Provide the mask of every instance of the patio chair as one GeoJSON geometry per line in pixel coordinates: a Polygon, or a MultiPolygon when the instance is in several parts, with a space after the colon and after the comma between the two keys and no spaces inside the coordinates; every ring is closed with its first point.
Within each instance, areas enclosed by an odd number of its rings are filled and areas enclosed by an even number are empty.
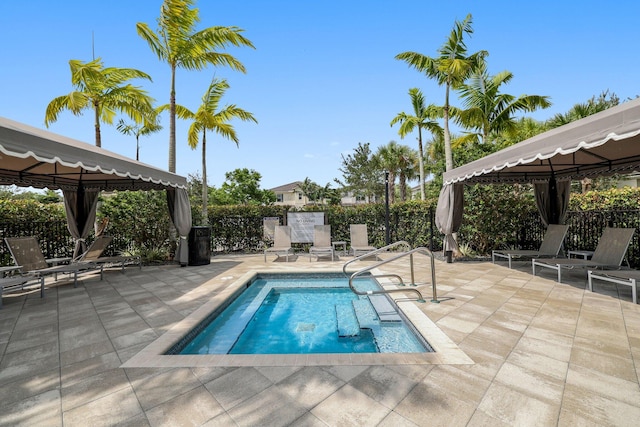
{"type": "Polygon", "coordinates": [[[508,262],[508,267],[512,269],[512,260],[515,258],[524,258],[528,259],[535,258],[549,258],[558,257],[561,248],[569,227],[568,225],[549,224],[544,236],[541,244],[539,250],[492,250],[492,262],[496,263],[496,257],[507,258],[508,262]]]}
{"type": "Polygon", "coordinates": [[[265,248],[264,253],[264,259],[266,263],[267,254],[270,253],[276,254],[278,258],[282,255],[286,256],[286,260],[288,263],[289,255],[294,255],[293,249],[291,245],[291,226],[276,226],[274,232],[274,243],[272,247],[265,248]]]}
{"type": "Polygon", "coordinates": [[[572,258],[532,259],[532,269],[534,277],[536,272],[536,266],[546,268],[550,268],[557,271],[557,279],[561,284],[561,275],[563,269],[583,268],[604,269],[619,269],[624,259],[635,230],[634,228],[613,228],[607,227],[599,240],[591,260],[572,258]]]}
{"type": "Polygon", "coordinates": [[[2,308],[2,296],[7,293],[22,291],[27,291],[35,288],[36,284],[40,289],[40,295],[43,299],[45,290],[44,281],[44,277],[28,278],[20,276],[16,277],[6,277],[0,278],[0,308],[2,308]]]}
{"type": "Polygon", "coordinates": [[[120,266],[123,273],[124,272],[125,266],[131,264],[137,264],[141,269],[142,265],[141,256],[126,256],[122,255],[112,256],[102,256],[105,250],[114,238],[111,236],[103,236],[98,237],[94,240],[86,251],[73,261],[84,262],[91,262],[95,264],[102,264],[106,267],[115,266],[120,266]]]}
{"type": "Polygon", "coordinates": [[[101,281],[103,278],[103,266],[89,262],[72,262],[66,265],[60,265],[50,266],[45,258],[35,237],[20,237],[16,238],[5,238],[5,241],[16,265],[20,265],[22,274],[39,278],[50,275],[65,274],[74,275],[74,287],[77,287],[77,280],[78,274],[99,271],[101,281]]]}
{"type": "Polygon", "coordinates": [[[377,249],[369,244],[368,240],[368,236],[366,224],[351,224],[350,227],[351,250],[354,257],[356,257],[359,255],[363,255],[373,251],[377,249]]]}
{"type": "Polygon", "coordinates": [[[309,248],[310,262],[314,254],[317,260],[321,256],[326,255],[330,255],[333,262],[335,258],[334,248],[331,241],[331,225],[314,225],[314,231],[313,246],[309,248]]]}
{"type": "Polygon", "coordinates": [[[632,293],[632,300],[634,304],[637,304],[637,283],[640,278],[640,270],[625,270],[605,271],[597,272],[599,271],[588,270],[588,287],[591,292],[593,292],[593,280],[599,280],[631,287],[632,293]]]}

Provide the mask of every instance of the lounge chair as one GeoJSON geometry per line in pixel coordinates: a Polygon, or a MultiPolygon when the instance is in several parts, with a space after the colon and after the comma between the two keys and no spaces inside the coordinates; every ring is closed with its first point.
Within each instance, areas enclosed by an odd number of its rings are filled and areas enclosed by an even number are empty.
{"type": "Polygon", "coordinates": [[[276,254],[278,258],[282,255],[286,256],[286,261],[288,262],[289,255],[294,255],[293,249],[291,245],[291,226],[276,226],[274,232],[274,245],[264,250],[264,259],[266,263],[267,254],[270,253],[276,254]]]}
{"type": "Polygon", "coordinates": [[[591,292],[593,292],[593,281],[594,279],[623,285],[632,287],[632,300],[634,304],[637,304],[637,283],[640,278],[640,270],[631,270],[599,271],[588,270],[588,287],[591,292]]]}
{"type": "Polygon", "coordinates": [[[350,227],[351,250],[354,257],[356,257],[359,255],[363,255],[373,251],[377,249],[369,244],[368,237],[367,228],[365,224],[351,224],[350,227]]]}
{"type": "Polygon", "coordinates": [[[535,258],[550,258],[557,257],[562,247],[563,242],[567,233],[569,226],[567,225],[550,224],[547,229],[540,247],[538,250],[492,250],[492,262],[496,263],[496,257],[507,258],[508,260],[508,267],[512,269],[512,260],[515,258],[524,258],[528,259],[535,258]]]}
{"type": "Polygon", "coordinates": [[[73,261],[84,262],[91,262],[95,264],[102,264],[106,267],[115,266],[120,266],[124,273],[125,266],[129,264],[137,264],[141,268],[142,264],[140,256],[126,256],[122,255],[112,256],[102,256],[105,250],[114,238],[111,236],[104,236],[104,235],[96,238],[85,252],[73,261]]]}
{"type": "Polygon", "coordinates": [[[532,266],[533,276],[536,272],[536,266],[546,268],[556,269],[558,282],[561,282],[562,269],[584,268],[601,269],[619,269],[624,259],[635,230],[634,228],[612,228],[606,227],[590,260],[573,258],[532,259],[532,266]]]}
{"type": "Polygon", "coordinates": [[[44,297],[44,292],[45,288],[44,283],[44,277],[30,278],[20,276],[16,277],[6,277],[0,278],[0,309],[2,306],[2,295],[12,292],[29,290],[29,288],[34,289],[37,284],[40,289],[40,294],[41,298],[44,297]]]}
{"type": "Polygon", "coordinates": [[[317,260],[321,255],[330,255],[333,262],[335,258],[334,248],[331,242],[331,225],[314,225],[314,231],[313,246],[309,248],[310,261],[313,255],[315,255],[317,260]]]}
{"type": "Polygon", "coordinates": [[[35,237],[20,237],[16,238],[4,238],[7,245],[16,265],[20,265],[22,274],[39,278],[50,275],[65,274],[74,275],[74,287],[77,287],[77,280],[78,274],[94,272],[99,270],[101,281],[103,277],[103,266],[89,262],[72,262],[66,265],[60,265],[50,266],[45,258],[35,237]]]}

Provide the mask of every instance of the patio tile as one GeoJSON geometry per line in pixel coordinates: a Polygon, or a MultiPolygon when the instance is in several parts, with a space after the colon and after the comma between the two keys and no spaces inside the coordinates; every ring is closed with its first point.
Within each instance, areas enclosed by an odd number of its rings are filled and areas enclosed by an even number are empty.
{"type": "Polygon", "coordinates": [[[633,381],[638,380],[633,361],[628,358],[618,357],[613,355],[600,352],[592,351],[583,348],[573,347],[570,362],[572,366],[574,364],[626,380],[633,381]]]}
{"type": "Polygon", "coordinates": [[[392,410],[415,386],[419,382],[410,379],[399,373],[391,370],[383,366],[375,366],[368,369],[349,382],[349,385],[392,410]]]}
{"type": "Polygon", "coordinates": [[[256,367],[257,371],[269,379],[272,383],[276,384],[284,380],[297,372],[303,368],[297,367],[256,367]]]}
{"type": "Polygon", "coordinates": [[[96,322],[97,323],[83,324],[78,324],[72,327],[62,329],[60,333],[60,350],[63,352],[74,350],[89,345],[99,343],[109,339],[105,331],[100,324],[96,322]]]}
{"type": "MultiPolygon", "coordinates": [[[[238,368],[220,367],[216,367],[214,368],[192,368],[193,374],[198,378],[201,383],[205,384],[229,373],[238,368]]],[[[262,372],[260,368],[256,368],[264,375],[271,379],[270,377],[262,372]]],[[[290,368],[281,368],[284,369],[292,369],[290,368]]],[[[139,371],[137,370],[131,370],[134,371],[139,371]]]]}
{"type": "Polygon", "coordinates": [[[117,425],[129,420],[138,418],[143,413],[131,387],[128,386],[115,392],[89,402],[85,404],[63,412],[63,420],[65,426],[89,426],[96,427],[117,425]]]}
{"type": "Polygon", "coordinates": [[[131,385],[133,388],[142,408],[146,410],[154,407],[171,399],[173,396],[185,393],[199,387],[201,383],[189,368],[178,368],[174,369],[157,371],[155,375],[136,378],[131,381],[131,385]]]}
{"type": "Polygon", "coordinates": [[[565,426],[580,424],[586,425],[637,426],[637,420],[640,419],[640,405],[630,405],[615,398],[607,397],[584,388],[575,386],[571,384],[566,384],[564,395],[562,402],[562,410],[558,424],[565,426]]]}
{"type": "Polygon", "coordinates": [[[491,382],[475,374],[471,369],[463,369],[454,365],[440,365],[435,367],[422,382],[427,383],[431,386],[435,386],[445,391],[447,395],[462,401],[475,404],[479,403],[491,382]]]}
{"type": "Polygon", "coordinates": [[[60,390],[54,389],[14,402],[10,405],[0,405],[0,420],[4,426],[57,426],[62,425],[62,415],[60,403],[60,390]]]}
{"type": "Polygon", "coordinates": [[[102,355],[113,352],[114,350],[112,343],[107,339],[103,340],[103,341],[60,353],[61,366],[66,366],[102,355]]]}
{"type": "Polygon", "coordinates": [[[494,384],[498,383],[506,386],[525,395],[533,397],[541,401],[545,401],[550,404],[558,403],[561,399],[564,385],[563,379],[557,379],[539,372],[527,369],[507,362],[502,366],[495,379],[494,384]]]}
{"type": "Polygon", "coordinates": [[[345,382],[348,382],[352,379],[359,375],[368,368],[368,366],[356,365],[344,365],[340,366],[327,366],[322,368],[329,372],[333,375],[339,378],[345,382]]]}
{"type": "Polygon", "coordinates": [[[468,422],[475,410],[477,406],[465,401],[460,400],[453,396],[451,396],[447,390],[429,384],[428,379],[419,384],[408,394],[406,398],[397,405],[394,411],[406,419],[418,425],[425,426],[451,426],[464,425],[468,422]]]}
{"type": "Polygon", "coordinates": [[[85,379],[68,384],[63,382],[61,391],[63,412],[74,408],[118,391],[125,388],[130,389],[129,382],[123,370],[119,369],[110,369],[96,375],[85,377],[85,379]]]}
{"type": "Polygon", "coordinates": [[[345,383],[327,371],[316,367],[306,367],[297,371],[280,382],[274,387],[278,392],[296,400],[298,404],[308,409],[311,408],[326,398],[340,388],[345,383]]]}
{"type": "Polygon", "coordinates": [[[305,408],[295,399],[291,398],[275,386],[273,386],[262,391],[240,402],[228,411],[228,415],[233,419],[238,426],[245,426],[249,427],[258,426],[287,426],[293,423],[307,412],[305,408]]]}
{"type": "MultiPolygon", "coordinates": [[[[475,363],[463,365],[446,364],[435,356],[432,365],[393,364],[393,357],[379,365],[371,356],[350,355],[352,365],[308,367],[308,362],[329,363],[331,358],[299,356],[281,358],[292,362],[286,367],[119,368],[121,364],[142,350],[157,336],[243,274],[253,269],[287,271],[338,267],[328,262],[311,263],[303,256],[289,263],[263,263],[262,255],[246,256],[216,256],[211,265],[182,269],[174,265],[110,272],[103,282],[88,278],[78,289],[67,283],[50,288],[43,300],[37,295],[10,298],[0,312],[0,367],[0,398],[0,424],[31,424],[30,418],[42,425],[223,425],[395,425],[448,425],[487,426],[518,425],[629,425],[640,417],[640,307],[621,297],[585,291],[584,276],[569,284],[530,275],[530,263],[513,270],[487,263],[436,263],[440,304],[424,304],[416,306],[438,324],[475,363]],[[195,416],[190,420],[181,409],[188,406],[195,416]]],[[[418,272],[417,281],[430,281],[430,271],[418,272]]],[[[411,357],[400,357],[401,363],[411,363],[411,357]]],[[[407,262],[386,271],[409,267],[407,262]]],[[[242,359],[251,364],[252,357],[242,359]]]]}
{"type": "Polygon", "coordinates": [[[311,410],[312,414],[328,425],[351,425],[356,426],[375,425],[380,422],[389,414],[390,410],[353,387],[347,384],[337,391],[311,410]]]}
{"type": "MultiPolygon", "coordinates": [[[[12,406],[17,402],[54,390],[59,390],[60,386],[59,370],[57,368],[51,370],[39,373],[32,376],[27,376],[10,383],[4,383],[0,388],[0,407],[8,407],[12,406]]],[[[4,413],[0,410],[0,414],[4,413]]]]}
{"type": "Polygon", "coordinates": [[[525,332],[523,336],[517,344],[514,350],[515,351],[539,354],[562,362],[568,362],[571,356],[572,342],[572,338],[565,335],[543,330],[542,329],[528,328],[525,332]]]}
{"type": "Polygon", "coordinates": [[[397,412],[390,412],[376,427],[417,427],[418,425],[396,413],[397,412]]]}
{"type": "Polygon", "coordinates": [[[540,426],[555,425],[558,418],[560,403],[559,401],[555,404],[544,402],[533,397],[519,392],[499,383],[493,383],[478,406],[478,410],[485,412],[489,416],[495,418],[509,425],[526,426],[540,426]]]}
{"type": "Polygon", "coordinates": [[[120,350],[141,344],[147,344],[154,340],[158,337],[156,333],[153,329],[148,328],[144,329],[140,329],[134,332],[123,335],[116,337],[111,340],[116,350],[120,350]]]}
{"type": "Polygon", "coordinates": [[[211,392],[214,397],[223,407],[226,411],[230,409],[272,385],[271,381],[255,369],[251,368],[240,368],[232,371],[225,375],[205,384],[205,387],[211,392]]]}
{"type": "Polygon", "coordinates": [[[528,351],[526,349],[521,350],[519,345],[509,356],[507,360],[509,363],[536,373],[542,374],[563,382],[566,377],[569,363],[560,361],[542,354],[528,351]]]}
{"type": "Polygon", "coordinates": [[[223,409],[219,404],[205,388],[202,386],[178,396],[145,412],[151,425],[156,426],[166,426],[170,427],[187,426],[199,426],[223,413],[223,409]]]}
{"type": "Polygon", "coordinates": [[[69,385],[88,377],[118,368],[121,364],[120,360],[115,352],[111,352],[88,359],[72,364],[61,367],[60,372],[60,377],[62,384],[69,385]]]}

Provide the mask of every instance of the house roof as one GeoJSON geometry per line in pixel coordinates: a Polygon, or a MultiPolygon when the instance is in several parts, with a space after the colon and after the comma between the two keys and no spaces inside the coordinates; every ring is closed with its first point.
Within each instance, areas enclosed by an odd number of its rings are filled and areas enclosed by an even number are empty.
{"type": "Polygon", "coordinates": [[[276,187],[270,189],[270,191],[277,193],[292,192],[296,191],[294,190],[299,190],[301,187],[302,182],[300,181],[296,181],[291,183],[290,183],[276,187]]]}

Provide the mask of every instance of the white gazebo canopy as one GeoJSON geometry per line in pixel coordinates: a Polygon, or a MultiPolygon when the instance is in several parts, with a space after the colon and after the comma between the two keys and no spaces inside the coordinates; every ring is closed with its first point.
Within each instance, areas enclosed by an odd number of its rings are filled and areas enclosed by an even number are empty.
{"type": "Polygon", "coordinates": [[[568,202],[570,181],[595,176],[625,173],[640,170],[640,98],[638,98],[541,134],[444,173],[443,183],[436,214],[436,224],[445,237],[445,249],[455,245],[451,235],[459,227],[462,217],[462,184],[485,183],[534,183],[536,187],[536,196],[539,207],[545,206],[548,212],[540,212],[544,220],[562,218],[562,210],[568,202]]]}
{"type": "MultiPolygon", "coordinates": [[[[79,243],[89,234],[95,215],[98,194],[102,190],[167,190],[170,214],[183,243],[191,227],[191,210],[186,190],[187,182],[185,178],[159,169],[92,145],[0,117],[0,185],[32,186],[38,188],[61,189],[64,195],[69,230],[77,241],[76,252],[80,249],[79,243]]],[[[186,262],[187,250],[186,245],[182,245],[179,255],[180,262],[186,262]]]]}

